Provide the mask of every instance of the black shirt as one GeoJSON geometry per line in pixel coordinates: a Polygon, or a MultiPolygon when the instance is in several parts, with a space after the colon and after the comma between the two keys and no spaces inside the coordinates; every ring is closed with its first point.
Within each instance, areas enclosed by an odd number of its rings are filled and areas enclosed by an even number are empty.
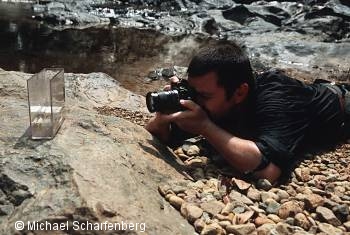
{"type": "Polygon", "coordinates": [[[290,167],[291,162],[295,159],[297,153],[307,144],[312,143],[316,143],[320,144],[333,142],[339,139],[342,129],[342,125],[344,121],[344,115],[340,107],[340,103],[338,95],[333,93],[330,89],[321,84],[312,84],[308,85],[300,81],[291,78],[278,71],[269,71],[258,76],[256,80],[256,87],[250,100],[247,114],[250,118],[244,118],[246,127],[250,132],[250,137],[256,144],[263,155],[282,169],[290,167]]]}

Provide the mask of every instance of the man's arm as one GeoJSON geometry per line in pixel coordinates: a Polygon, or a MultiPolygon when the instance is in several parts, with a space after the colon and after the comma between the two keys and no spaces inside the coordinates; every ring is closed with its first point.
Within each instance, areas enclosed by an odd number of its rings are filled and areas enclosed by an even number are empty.
{"type": "MultiPolygon", "coordinates": [[[[180,100],[181,104],[188,110],[167,115],[164,116],[164,119],[168,119],[169,121],[174,122],[182,129],[191,133],[201,135],[206,138],[209,142],[228,162],[232,167],[243,173],[255,170],[259,165],[263,156],[256,144],[252,141],[239,138],[226,131],[218,126],[208,118],[207,114],[203,110],[203,109],[192,101],[186,100],[180,100]]],[[[281,170],[274,163],[270,163],[267,167],[255,173],[255,177],[268,179],[271,182],[275,182],[281,174],[281,170]]]]}
{"type": "MultiPolygon", "coordinates": [[[[201,135],[206,138],[211,145],[223,156],[230,165],[242,173],[251,171],[257,168],[261,161],[262,155],[259,149],[256,144],[252,141],[239,138],[226,131],[219,127],[212,122],[210,120],[202,132],[201,135]]],[[[271,182],[275,182],[281,174],[281,170],[274,163],[269,163],[267,167],[255,173],[255,176],[259,178],[263,178],[267,179],[271,182]]]]}

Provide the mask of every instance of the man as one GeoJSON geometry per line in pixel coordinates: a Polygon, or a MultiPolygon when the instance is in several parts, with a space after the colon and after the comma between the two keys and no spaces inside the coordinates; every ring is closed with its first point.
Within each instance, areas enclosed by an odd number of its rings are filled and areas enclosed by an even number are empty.
{"type": "Polygon", "coordinates": [[[329,143],[341,137],[349,127],[344,126],[349,114],[349,105],[350,93],[346,93],[347,103],[345,103],[345,87],[322,83],[307,85],[297,80],[292,79],[277,71],[268,71],[255,78],[248,57],[238,45],[233,44],[216,45],[202,49],[193,58],[188,67],[188,83],[196,92],[195,102],[190,100],[180,100],[181,105],[186,108],[185,111],[168,114],[157,113],[147,124],[146,129],[166,143],[172,141],[173,134],[172,123],[176,124],[181,130],[197,135],[203,136],[222,156],[232,167],[242,173],[250,173],[259,178],[264,178],[273,183],[279,178],[283,170],[289,167],[298,153],[308,142],[329,143]]]}

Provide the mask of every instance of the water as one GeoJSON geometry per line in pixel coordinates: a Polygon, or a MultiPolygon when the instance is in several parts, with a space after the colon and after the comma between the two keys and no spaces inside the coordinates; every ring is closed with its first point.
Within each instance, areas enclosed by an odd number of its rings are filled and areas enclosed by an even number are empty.
{"type": "Polygon", "coordinates": [[[117,28],[109,26],[79,30],[75,29],[68,29],[60,31],[54,30],[30,18],[32,14],[30,5],[24,4],[19,4],[0,3],[0,68],[31,73],[36,73],[45,67],[62,67],[67,72],[79,73],[104,72],[121,82],[123,87],[142,95],[161,86],[166,82],[159,82],[145,83],[145,78],[150,71],[163,67],[180,66],[186,66],[190,58],[198,47],[199,43],[193,38],[170,37],[151,30],[142,30],[129,28],[117,28]]]}

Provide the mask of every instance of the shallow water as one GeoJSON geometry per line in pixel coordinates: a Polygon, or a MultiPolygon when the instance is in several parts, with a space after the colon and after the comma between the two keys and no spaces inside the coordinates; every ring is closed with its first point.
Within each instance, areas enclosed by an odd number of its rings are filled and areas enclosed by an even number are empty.
{"type": "Polygon", "coordinates": [[[31,73],[36,73],[46,67],[62,67],[67,72],[79,73],[104,72],[118,80],[125,87],[139,94],[142,94],[161,86],[167,82],[159,81],[145,84],[145,78],[149,72],[157,68],[175,66],[185,66],[199,43],[194,38],[172,37],[150,30],[144,30],[128,28],[119,28],[108,26],[98,28],[76,29],[68,29],[60,31],[54,30],[38,22],[31,19],[32,12],[29,5],[19,4],[0,3],[0,68],[31,73]]]}

